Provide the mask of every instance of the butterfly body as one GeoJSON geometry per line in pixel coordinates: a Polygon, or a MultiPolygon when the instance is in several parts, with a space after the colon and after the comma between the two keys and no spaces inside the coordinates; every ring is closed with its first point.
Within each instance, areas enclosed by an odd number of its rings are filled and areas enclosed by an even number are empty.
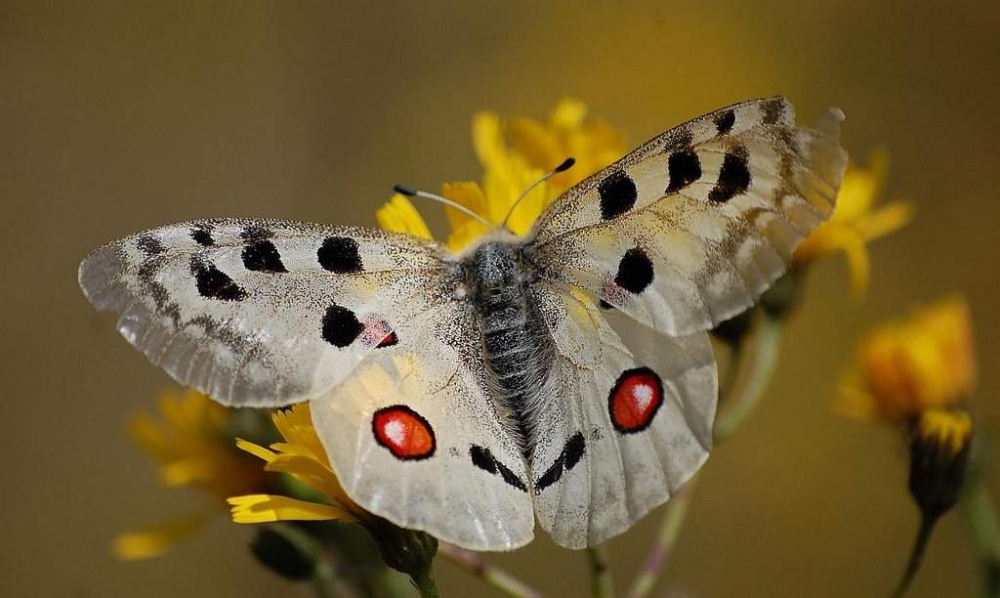
{"type": "Polygon", "coordinates": [[[831,109],[818,129],[796,128],[792,107],[782,98],[767,98],[729,106],[670,129],[567,191],[543,212],[528,235],[520,238],[499,229],[457,256],[427,239],[375,230],[259,219],[217,219],[178,223],[127,236],[94,252],[80,264],[80,285],[96,308],[117,312],[121,335],[176,379],[228,405],[272,408],[306,400],[332,468],[348,494],[361,506],[396,523],[471,549],[504,550],[530,542],[536,520],[561,545],[576,548],[597,544],[620,533],[677,491],[709,457],[717,396],[716,364],[706,330],[747,308],[786,269],[795,245],[830,215],[847,160],[837,138],[841,112],[831,109]]]}
{"type": "Polygon", "coordinates": [[[488,240],[478,245],[468,253],[462,264],[467,284],[471,291],[469,297],[478,316],[484,362],[488,371],[493,396],[500,408],[510,413],[514,424],[511,431],[518,440],[527,458],[533,443],[532,406],[543,400],[541,395],[552,359],[553,347],[545,332],[544,325],[530,295],[530,286],[538,278],[523,254],[525,245],[522,239],[509,238],[500,240],[488,240]]]}

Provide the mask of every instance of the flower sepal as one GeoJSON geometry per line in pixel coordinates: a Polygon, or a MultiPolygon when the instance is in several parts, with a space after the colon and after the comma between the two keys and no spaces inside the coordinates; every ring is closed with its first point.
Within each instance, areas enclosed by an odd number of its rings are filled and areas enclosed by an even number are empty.
{"type": "Polygon", "coordinates": [[[963,409],[931,409],[923,413],[915,423],[910,446],[910,467],[909,490],[925,517],[938,517],[954,507],[960,497],[969,460],[973,428],[971,415],[963,409]]]}

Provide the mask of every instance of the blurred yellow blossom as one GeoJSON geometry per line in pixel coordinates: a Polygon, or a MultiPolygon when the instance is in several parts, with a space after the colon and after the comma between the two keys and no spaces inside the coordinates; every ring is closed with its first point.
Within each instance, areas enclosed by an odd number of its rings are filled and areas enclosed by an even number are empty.
{"type": "Polygon", "coordinates": [[[847,414],[861,418],[876,418],[894,422],[908,421],[931,409],[954,407],[964,402],[971,391],[975,377],[974,348],[970,313],[966,302],[960,297],[951,297],[930,306],[917,309],[905,320],[885,325],[873,331],[859,346],[855,367],[845,378],[840,409],[847,414]]]}
{"type": "Polygon", "coordinates": [[[242,439],[236,441],[239,448],[265,461],[264,471],[285,473],[322,494],[327,499],[325,503],[312,502],[284,496],[265,494],[254,494],[231,497],[227,499],[232,508],[232,519],[238,523],[263,523],[284,520],[338,520],[353,523],[358,523],[370,516],[347,496],[329,465],[325,451],[312,425],[309,406],[304,402],[286,410],[280,410],[271,414],[274,424],[284,440],[266,448],[242,439]]]}
{"type": "MultiPolygon", "coordinates": [[[[228,435],[229,411],[200,393],[189,390],[179,394],[169,392],[160,397],[159,408],[161,421],[148,414],[137,415],[129,424],[131,438],[157,462],[163,483],[170,488],[195,488],[207,494],[219,505],[231,494],[258,490],[264,487],[264,477],[251,461],[232,449],[232,438],[228,435]]],[[[160,525],[121,534],[114,539],[113,550],[119,558],[131,560],[157,556],[169,550],[175,543],[199,530],[219,511],[214,504],[208,508],[184,515],[160,525]]]]}
{"type": "MultiPolygon", "coordinates": [[[[587,107],[577,100],[564,99],[556,107],[545,124],[521,117],[503,120],[493,112],[482,112],[475,115],[472,124],[473,145],[484,172],[482,183],[468,182],[445,183],[441,194],[480,215],[495,225],[501,224],[516,200],[529,186],[570,156],[577,160],[574,167],[551,178],[531,191],[511,215],[507,227],[516,234],[526,234],[544,209],[561,193],[574,184],[622,156],[624,152],[624,135],[603,121],[586,119],[587,107]]],[[[426,236],[427,226],[407,198],[397,193],[376,215],[383,229],[426,236]]],[[[447,243],[453,251],[459,251],[474,239],[489,231],[484,224],[455,209],[445,208],[451,230],[447,243]]]]}
{"type": "Polygon", "coordinates": [[[870,266],[866,243],[891,233],[906,225],[912,217],[912,208],[908,203],[897,201],[875,208],[875,203],[881,192],[888,166],[888,153],[883,149],[872,151],[867,169],[853,165],[848,167],[840,189],[834,211],[830,219],[822,224],[797,247],[794,256],[794,265],[803,266],[834,252],[843,251],[847,259],[850,271],[852,290],[856,297],[865,293],[870,276],[870,266]]]}

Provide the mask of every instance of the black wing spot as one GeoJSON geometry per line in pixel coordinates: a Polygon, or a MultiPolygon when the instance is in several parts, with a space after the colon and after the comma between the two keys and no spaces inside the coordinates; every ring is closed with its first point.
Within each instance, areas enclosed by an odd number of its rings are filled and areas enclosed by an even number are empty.
{"type": "Polygon", "coordinates": [[[718,180],[714,188],[709,193],[709,200],[718,203],[726,202],[738,195],[745,193],[749,188],[751,181],[751,176],[748,163],[748,153],[745,147],[739,146],[726,153],[724,157],[718,180]]]}
{"type": "Polygon", "coordinates": [[[160,240],[150,235],[144,235],[139,237],[136,243],[138,249],[149,257],[154,257],[164,252],[165,248],[160,240]]]}
{"type": "Polygon", "coordinates": [[[785,110],[785,103],[779,98],[778,98],[765,101],[762,106],[763,112],[763,123],[766,125],[773,125],[779,122],[783,119],[785,110]]]}
{"type": "Polygon", "coordinates": [[[241,238],[248,242],[256,242],[270,239],[274,237],[273,231],[256,224],[250,224],[243,229],[240,234],[241,238]]]}
{"type": "Polygon", "coordinates": [[[735,112],[730,109],[717,116],[714,120],[719,135],[725,135],[731,131],[735,123],[735,112]]]}
{"type": "Polygon", "coordinates": [[[700,161],[697,155],[691,148],[683,150],[680,150],[672,153],[668,160],[668,170],[669,182],[665,192],[669,193],[674,193],[686,187],[700,178],[702,173],[700,161]]]}
{"type": "Polygon", "coordinates": [[[354,273],[363,271],[363,266],[357,242],[353,239],[345,237],[327,237],[317,252],[317,257],[320,264],[327,271],[338,273],[354,273]]]}
{"type": "Polygon", "coordinates": [[[623,170],[616,170],[599,183],[598,188],[600,199],[601,216],[605,220],[611,220],[631,210],[637,200],[637,189],[633,180],[623,170]]]}
{"type": "Polygon", "coordinates": [[[247,296],[247,292],[242,288],[230,277],[211,263],[196,257],[191,260],[191,272],[195,276],[197,289],[200,295],[206,298],[228,301],[243,301],[247,296]]]}
{"type": "Polygon", "coordinates": [[[470,445],[470,455],[473,465],[493,475],[500,475],[507,484],[519,490],[526,492],[527,488],[526,484],[512,471],[494,457],[489,449],[475,445],[470,445]]]}
{"type": "Polygon", "coordinates": [[[570,471],[581,461],[586,449],[585,439],[582,432],[576,432],[567,442],[560,454],[550,467],[538,480],[535,484],[535,494],[540,494],[543,490],[557,482],[562,477],[564,473],[570,471]]]}
{"type": "Polygon", "coordinates": [[[355,313],[348,308],[334,304],[327,308],[322,321],[322,336],[325,341],[339,348],[343,348],[352,344],[364,330],[364,326],[358,319],[355,313]]]}
{"type": "Polygon", "coordinates": [[[243,263],[247,270],[272,273],[286,273],[287,270],[283,264],[279,253],[273,242],[269,240],[264,239],[252,241],[243,249],[242,256],[243,263]]]}
{"type": "Polygon", "coordinates": [[[639,294],[649,286],[654,278],[654,270],[652,261],[643,249],[636,247],[627,251],[620,262],[614,282],[620,287],[635,294],[639,294]]]}
{"type": "Polygon", "coordinates": [[[204,247],[208,247],[213,246],[215,242],[212,236],[212,228],[208,225],[197,225],[191,229],[190,234],[191,237],[195,242],[204,247]]]}

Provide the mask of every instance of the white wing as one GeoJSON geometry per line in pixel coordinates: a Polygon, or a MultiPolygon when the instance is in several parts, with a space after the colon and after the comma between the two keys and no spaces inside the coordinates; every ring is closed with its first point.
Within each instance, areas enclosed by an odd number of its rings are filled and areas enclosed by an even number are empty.
{"type": "Polygon", "coordinates": [[[712,442],[712,428],[717,396],[715,361],[706,333],[680,338],[668,338],[616,312],[602,313],[583,293],[545,282],[534,285],[532,292],[554,341],[557,355],[535,419],[537,434],[531,461],[535,509],[540,523],[560,545],[572,548],[596,545],[626,530],[651,509],[664,502],[706,461],[712,442]]]}
{"type": "Polygon", "coordinates": [[[455,271],[435,244],[412,237],[371,230],[265,220],[202,220],[153,229],[119,240],[94,252],[82,262],[78,278],[87,297],[97,308],[119,313],[118,328],[125,338],[180,382],[197,389],[228,405],[273,407],[308,399],[325,391],[344,378],[368,354],[391,343],[413,344],[401,330],[456,289],[455,271]]]}
{"type": "Polygon", "coordinates": [[[396,345],[367,358],[344,383],[311,403],[313,419],[336,474],[350,496],[364,508],[406,528],[423,530],[438,538],[474,550],[510,550],[532,540],[534,522],[526,463],[508,427],[511,423],[491,398],[482,356],[480,331],[470,304],[457,302],[427,311],[420,319],[420,332],[411,346],[396,345]]]}
{"type": "Polygon", "coordinates": [[[795,127],[792,106],[780,97],[733,105],[685,123],[653,139],[614,164],[569,190],[542,215],[535,227],[527,254],[542,276],[587,289],[593,296],[647,325],[676,337],[707,329],[747,308],[786,268],[796,244],[831,214],[846,163],[846,154],[837,141],[841,112],[831,109],[819,131],[795,127]]]}

